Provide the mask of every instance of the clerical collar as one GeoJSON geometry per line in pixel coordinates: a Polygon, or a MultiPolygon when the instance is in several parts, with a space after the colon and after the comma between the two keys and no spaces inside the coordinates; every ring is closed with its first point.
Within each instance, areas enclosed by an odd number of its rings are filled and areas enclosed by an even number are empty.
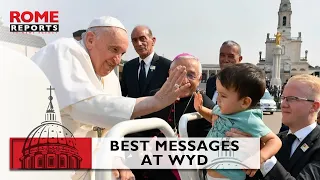
{"type": "Polygon", "coordinates": [[[144,59],[141,59],[143,58],[139,57],[139,62],[140,64],[142,60],[144,61],[146,66],[149,66],[150,65],[152,60],[155,53],[154,50],[151,54],[144,59]]]}

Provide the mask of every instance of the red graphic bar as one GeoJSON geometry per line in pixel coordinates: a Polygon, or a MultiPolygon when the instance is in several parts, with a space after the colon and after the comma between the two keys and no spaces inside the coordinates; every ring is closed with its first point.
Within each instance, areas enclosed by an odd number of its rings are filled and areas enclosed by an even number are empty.
{"type": "Polygon", "coordinates": [[[34,138],[30,137],[28,138],[10,138],[10,170],[20,170],[24,169],[29,170],[37,170],[41,169],[50,170],[83,169],[92,169],[92,143],[91,138],[49,138],[34,138]]]}

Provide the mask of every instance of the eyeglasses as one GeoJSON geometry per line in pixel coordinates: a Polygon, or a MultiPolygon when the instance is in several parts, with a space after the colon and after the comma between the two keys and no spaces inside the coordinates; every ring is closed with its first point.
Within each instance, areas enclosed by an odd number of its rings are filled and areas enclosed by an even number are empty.
{"type": "Polygon", "coordinates": [[[284,97],[286,96],[282,96],[280,97],[281,101],[287,100],[286,101],[290,103],[291,102],[300,101],[298,100],[303,101],[315,102],[315,100],[311,100],[306,98],[303,98],[294,96],[290,96],[284,97]]]}
{"type": "Polygon", "coordinates": [[[195,75],[191,73],[187,73],[186,75],[189,80],[194,80],[198,77],[196,76],[195,75]]]}

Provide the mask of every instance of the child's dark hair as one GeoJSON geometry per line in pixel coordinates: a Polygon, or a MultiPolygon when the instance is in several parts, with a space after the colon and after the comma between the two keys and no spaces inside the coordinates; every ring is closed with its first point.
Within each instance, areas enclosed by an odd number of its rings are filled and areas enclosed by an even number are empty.
{"type": "Polygon", "coordinates": [[[256,66],[252,64],[248,63],[238,63],[240,64],[236,64],[228,66],[218,73],[217,77],[220,81],[223,87],[227,89],[233,88],[237,93],[238,91],[239,99],[246,97],[250,97],[252,100],[250,107],[255,107],[265,93],[266,85],[266,76],[263,70],[256,66]]]}

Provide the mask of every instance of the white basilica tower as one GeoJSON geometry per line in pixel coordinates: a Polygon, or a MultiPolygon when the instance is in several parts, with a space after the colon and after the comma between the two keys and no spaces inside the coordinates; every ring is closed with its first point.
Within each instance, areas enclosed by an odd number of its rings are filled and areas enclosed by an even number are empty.
{"type": "Polygon", "coordinates": [[[291,4],[290,0],[281,0],[281,1],[278,13],[278,18],[277,31],[272,33],[268,33],[266,39],[265,43],[266,45],[265,58],[261,58],[262,52],[259,52],[259,62],[257,65],[265,70],[268,79],[272,79],[272,73],[274,65],[273,64],[274,49],[276,48],[276,40],[274,36],[277,32],[281,33],[281,37],[280,46],[282,47],[280,61],[280,76],[282,83],[283,83],[292,76],[298,74],[306,73],[311,74],[314,72],[313,67],[308,64],[307,60],[307,55],[308,51],[306,50],[304,53],[304,57],[301,57],[301,52],[302,36],[300,31],[297,37],[291,37],[291,28],[292,26],[291,21],[292,13],[291,4]]]}

